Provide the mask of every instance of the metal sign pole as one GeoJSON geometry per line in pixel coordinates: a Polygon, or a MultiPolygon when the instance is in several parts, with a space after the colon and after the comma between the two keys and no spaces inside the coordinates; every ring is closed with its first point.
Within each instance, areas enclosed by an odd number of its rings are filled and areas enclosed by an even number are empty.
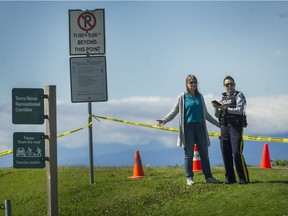
{"type": "Polygon", "coordinates": [[[11,204],[11,200],[5,200],[5,216],[12,216],[11,204]]]}
{"type": "MultiPolygon", "coordinates": [[[[90,164],[90,184],[94,184],[94,171],[93,154],[93,141],[92,128],[92,124],[90,124],[89,127],[89,148],[90,164]]],[[[91,102],[88,102],[88,125],[92,120],[92,106],[91,102]]]]}
{"type": "Polygon", "coordinates": [[[47,185],[48,207],[47,212],[48,216],[58,216],[58,187],[57,164],[57,135],[56,112],[56,86],[45,86],[45,91],[48,96],[48,99],[46,103],[46,110],[48,117],[46,120],[46,135],[49,137],[46,139],[47,155],[48,159],[47,164],[47,185]]]}
{"type": "Polygon", "coordinates": [[[69,10],[69,41],[70,55],[86,55],[86,57],[70,57],[70,71],[71,93],[71,100],[73,103],[80,102],[88,102],[88,116],[89,146],[90,168],[90,183],[94,185],[94,175],[93,152],[93,145],[92,124],[90,124],[92,120],[92,107],[91,103],[94,102],[107,101],[107,86],[106,63],[106,56],[92,56],[95,55],[105,55],[106,51],[105,44],[105,9],[96,9],[94,10],[88,10],[84,11],[80,10],[69,10]],[[93,44],[88,42],[93,41],[93,44]]]}

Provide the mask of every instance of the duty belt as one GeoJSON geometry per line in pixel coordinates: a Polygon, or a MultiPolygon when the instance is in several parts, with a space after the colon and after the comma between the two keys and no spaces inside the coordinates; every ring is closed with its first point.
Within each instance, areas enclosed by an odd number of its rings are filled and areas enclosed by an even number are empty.
{"type": "Polygon", "coordinates": [[[228,123],[237,124],[242,124],[242,120],[240,118],[236,118],[222,117],[219,121],[221,125],[227,125],[228,123]]]}

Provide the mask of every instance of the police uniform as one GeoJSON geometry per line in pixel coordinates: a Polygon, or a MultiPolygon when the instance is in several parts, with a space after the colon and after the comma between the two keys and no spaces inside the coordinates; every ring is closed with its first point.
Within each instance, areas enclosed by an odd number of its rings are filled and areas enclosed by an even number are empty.
{"type": "Polygon", "coordinates": [[[249,176],[247,167],[242,153],[244,144],[242,137],[243,133],[243,129],[244,123],[243,115],[246,104],[246,99],[242,92],[234,90],[229,94],[226,92],[222,93],[222,99],[221,101],[224,106],[225,110],[221,110],[219,118],[220,123],[221,127],[221,148],[225,170],[226,171],[225,175],[226,179],[225,183],[235,183],[236,179],[234,171],[233,162],[234,161],[240,184],[247,183],[249,182],[249,176]]]}

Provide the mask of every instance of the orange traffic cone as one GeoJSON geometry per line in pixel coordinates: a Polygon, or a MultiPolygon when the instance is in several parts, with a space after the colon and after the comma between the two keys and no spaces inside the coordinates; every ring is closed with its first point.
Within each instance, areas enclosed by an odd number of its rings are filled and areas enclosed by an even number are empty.
{"type": "Polygon", "coordinates": [[[260,166],[260,168],[271,168],[271,164],[269,151],[268,144],[264,144],[264,146],[262,156],[262,160],[260,166]]]}
{"type": "Polygon", "coordinates": [[[193,162],[193,172],[201,172],[202,170],[202,166],[200,156],[199,154],[197,145],[195,143],[194,147],[194,151],[193,162]]]}
{"type": "Polygon", "coordinates": [[[136,150],[134,157],[134,167],[133,176],[127,177],[130,178],[141,178],[145,176],[144,174],[141,160],[140,155],[138,150],[136,150]]]}

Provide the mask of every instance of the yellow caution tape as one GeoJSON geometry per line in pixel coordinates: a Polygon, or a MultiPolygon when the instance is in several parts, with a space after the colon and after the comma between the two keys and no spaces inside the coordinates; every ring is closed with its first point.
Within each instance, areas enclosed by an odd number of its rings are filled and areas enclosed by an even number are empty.
{"type": "Polygon", "coordinates": [[[221,133],[215,132],[208,132],[208,134],[209,136],[219,138],[221,135],[221,133]]]}
{"type": "MultiPolygon", "coordinates": [[[[80,128],[75,129],[61,134],[57,135],[57,139],[58,138],[71,134],[86,128],[91,126],[93,124],[94,120],[92,120],[89,124],[80,128]]],[[[4,151],[0,152],[0,156],[8,155],[9,154],[13,153],[13,149],[11,149],[4,151]]]]}
{"type": "MultiPolygon", "coordinates": [[[[133,122],[126,120],[122,120],[114,118],[109,117],[97,116],[93,115],[91,116],[97,120],[99,119],[97,118],[108,120],[124,123],[139,126],[157,129],[161,130],[165,130],[175,132],[179,132],[178,128],[162,127],[158,126],[149,124],[145,124],[137,122],[133,122]]],[[[255,141],[270,142],[284,143],[288,143],[288,138],[273,137],[259,136],[253,136],[243,135],[243,140],[255,141]]],[[[57,135],[57,138],[59,138],[76,132],[91,126],[92,125],[94,121],[91,121],[88,125],[57,135]]],[[[219,138],[222,134],[215,132],[208,132],[208,136],[219,138]]],[[[13,153],[13,149],[11,149],[4,151],[0,152],[0,156],[2,156],[13,153]]]]}
{"type": "Polygon", "coordinates": [[[0,156],[4,156],[5,155],[10,154],[14,151],[12,149],[8,149],[10,150],[7,150],[0,152],[0,156]]]}
{"type": "Polygon", "coordinates": [[[94,121],[92,120],[89,124],[80,128],[75,129],[61,134],[57,135],[57,139],[58,138],[71,134],[86,128],[91,126],[92,125],[94,121]]]}
{"type": "Polygon", "coordinates": [[[173,131],[174,132],[178,132],[179,130],[175,128],[163,127],[162,125],[162,127],[154,125],[149,124],[145,124],[136,122],[132,122],[127,120],[122,120],[114,118],[108,117],[98,116],[92,115],[95,119],[99,118],[107,120],[116,121],[118,122],[130,124],[140,126],[151,128],[163,130],[173,131]]]}
{"type": "MultiPolygon", "coordinates": [[[[178,132],[179,130],[175,128],[163,127],[153,125],[149,124],[144,124],[136,122],[126,121],[128,120],[122,120],[114,118],[108,117],[98,116],[92,115],[95,119],[99,118],[102,119],[114,121],[140,126],[152,128],[156,129],[165,130],[169,131],[178,132]]],[[[261,136],[253,136],[243,135],[243,140],[256,141],[269,142],[288,143],[288,138],[271,137],[261,136]]],[[[213,132],[208,132],[208,134],[209,136],[219,138],[221,135],[221,133],[213,132]]]]}
{"type": "Polygon", "coordinates": [[[243,139],[246,140],[255,141],[270,142],[286,143],[288,143],[288,138],[274,137],[258,136],[253,136],[243,135],[243,139]]]}

